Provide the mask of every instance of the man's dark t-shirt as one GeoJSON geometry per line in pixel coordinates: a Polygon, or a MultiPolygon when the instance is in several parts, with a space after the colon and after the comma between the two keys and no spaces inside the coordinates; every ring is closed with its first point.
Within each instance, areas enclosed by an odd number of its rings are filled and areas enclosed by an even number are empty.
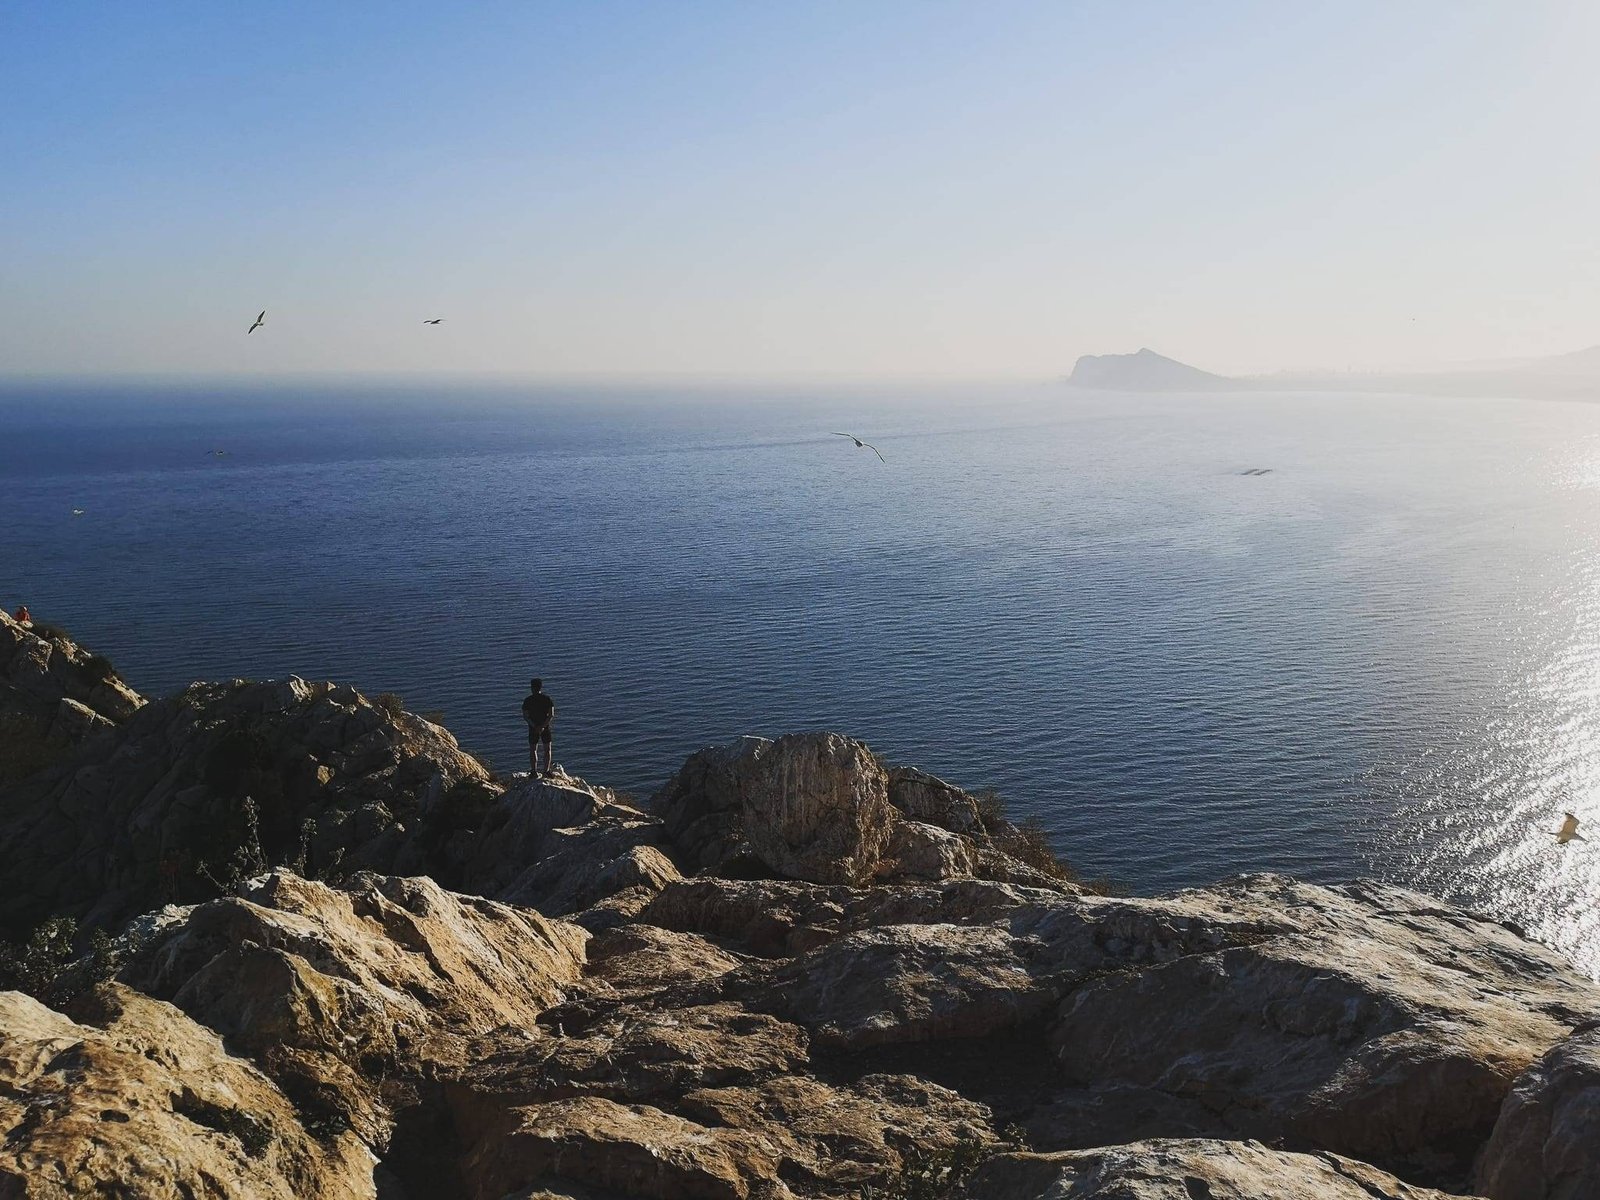
{"type": "Polygon", "coordinates": [[[530,737],[534,737],[549,729],[555,713],[555,705],[548,695],[542,692],[530,694],[522,703],[522,712],[528,725],[530,737]]]}

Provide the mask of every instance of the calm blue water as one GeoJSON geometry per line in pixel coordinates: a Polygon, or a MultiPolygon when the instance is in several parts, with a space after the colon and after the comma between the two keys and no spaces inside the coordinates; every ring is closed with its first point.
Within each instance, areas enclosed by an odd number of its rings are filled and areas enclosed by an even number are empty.
{"type": "Polygon", "coordinates": [[[833,727],[969,787],[991,786],[1044,821],[1075,864],[1145,890],[1203,883],[1235,870],[1282,869],[1324,882],[1377,873],[1514,919],[1600,973],[1600,842],[1557,850],[1543,834],[1567,807],[1600,827],[1600,405],[1335,396],[1137,397],[1038,387],[808,393],[449,389],[13,391],[0,395],[0,464],[7,510],[0,532],[0,604],[21,602],[110,656],[139,689],[163,694],[195,678],[300,674],[400,693],[415,711],[439,711],[468,748],[509,770],[526,757],[518,707],[528,675],[543,674],[559,705],[557,760],[596,781],[648,793],[695,747],[742,733],[833,727]],[[882,448],[887,464],[827,431],[855,430],[882,448]]]}

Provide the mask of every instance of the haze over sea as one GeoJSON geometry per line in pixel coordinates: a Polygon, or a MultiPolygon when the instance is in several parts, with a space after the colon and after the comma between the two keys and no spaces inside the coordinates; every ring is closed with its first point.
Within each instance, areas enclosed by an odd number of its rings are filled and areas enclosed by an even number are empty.
{"type": "Polygon", "coordinates": [[[1600,830],[1600,406],[1581,403],[1325,395],[1138,396],[1019,386],[821,390],[305,386],[297,388],[14,387],[0,394],[6,518],[0,541],[0,604],[20,603],[111,658],[139,690],[164,695],[197,678],[307,676],[400,694],[502,770],[526,769],[519,705],[529,675],[541,674],[558,702],[557,761],[590,780],[648,794],[696,747],[742,734],[833,728],[969,788],[995,787],[1019,814],[1037,816],[1076,867],[1144,891],[1200,884],[1239,870],[1280,870],[1328,883],[1368,874],[1424,889],[1514,922],[1600,975],[1600,841],[1557,849],[1548,834],[1568,807],[1600,830]],[[852,430],[881,447],[886,464],[827,431],[852,430]]]}

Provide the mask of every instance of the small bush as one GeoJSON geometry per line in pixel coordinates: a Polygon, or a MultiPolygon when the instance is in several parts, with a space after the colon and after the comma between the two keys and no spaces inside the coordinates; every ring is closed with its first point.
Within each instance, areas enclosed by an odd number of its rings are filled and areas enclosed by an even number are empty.
{"type": "Polygon", "coordinates": [[[374,699],[374,704],[392,718],[397,718],[404,712],[404,702],[402,697],[392,692],[385,692],[380,694],[374,699]]]}
{"type": "Polygon", "coordinates": [[[95,930],[89,937],[86,951],[80,954],[74,948],[78,938],[78,922],[72,917],[56,916],[45,921],[22,943],[0,942],[0,989],[21,991],[58,1010],[83,991],[113,977],[121,967],[130,948],[116,944],[103,930],[95,930]]]}
{"type": "Polygon", "coordinates": [[[992,788],[972,794],[981,825],[996,847],[1012,857],[1049,876],[1081,887],[1090,892],[1103,895],[1126,894],[1126,890],[1108,880],[1083,878],[1078,871],[1057,855],[1052,845],[1049,833],[1037,817],[1031,816],[1014,823],[1006,817],[1004,800],[992,788]]]}
{"type": "Polygon", "coordinates": [[[116,672],[114,666],[108,658],[100,654],[92,654],[83,662],[83,670],[92,678],[100,682],[106,682],[116,677],[116,672]]]}
{"type": "Polygon", "coordinates": [[[226,861],[213,865],[204,860],[197,862],[195,870],[197,875],[204,877],[223,894],[231,894],[242,882],[266,872],[267,862],[260,840],[258,807],[251,797],[245,796],[241,806],[243,832],[226,861]]]}
{"type": "Polygon", "coordinates": [[[974,1138],[966,1138],[950,1146],[931,1148],[912,1146],[902,1152],[902,1165],[900,1173],[879,1186],[863,1188],[860,1200],[956,1200],[963,1195],[963,1186],[970,1175],[985,1161],[1005,1146],[982,1142],[974,1138]]]}

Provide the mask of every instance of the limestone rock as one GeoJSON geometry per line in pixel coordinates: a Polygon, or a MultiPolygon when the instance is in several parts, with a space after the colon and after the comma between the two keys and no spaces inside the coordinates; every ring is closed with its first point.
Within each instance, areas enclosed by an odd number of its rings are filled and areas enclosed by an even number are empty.
{"type": "Polygon", "coordinates": [[[891,882],[938,881],[971,877],[977,864],[973,844],[969,839],[935,825],[912,820],[901,820],[894,823],[889,841],[879,868],[880,878],[891,882]]]}
{"type": "Polygon", "coordinates": [[[110,984],[83,1001],[77,1022],[17,992],[0,992],[0,1196],[46,1200],[111,1196],[168,1197],[222,1196],[290,1200],[311,1195],[332,1200],[368,1200],[375,1195],[371,1156],[350,1132],[308,1132],[294,1106],[255,1067],[226,1053],[220,1039],[173,1007],[110,984]]]}
{"type": "Polygon", "coordinates": [[[610,818],[593,821],[576,829],[554,828],[544,839],[539,858],[496,894],[498,898],[513,904],[536,908],[550,916],[565,916],[579,912],[629,888],[644,888],[652,895],[667,884],[682,878],[672,861],[656,845],[660,829],[659,822],[610,818]]]}
{"type": "Polygon", "coordinates": [[[910,767],[896,766],[888,769],[888,797],[891,804],[908,819],[927,823],[958,834],[980,834],[985,831],[976,799],[960,789],[930,774],[910,767]]]}
{"type": "Polygon", "coordinates": [[[597,933],[588,945],[589,978],[602,980],[620,994],[642,997],[687,984],[700,984],[719,979],[740,966],[742,960],[696,934],[672,931],[638,921],[597,933]]]}
{"type": "Polygon", "coordinates": [[[0,877],[8,881],[0,900],[0,936],[20,937],[46,917],[64,913],[111,925],[164,902],[196,901],[217,894],[201,865],[214,875],[247,849],[264,863],[285,862],[297,855],[308,820],[315,822],[309,865],[323,867],[342,854],[347,866],[386,867],[401,843],[381,836],[420,817],[458,785],[487,783],[487,774],[446,732],[419,717],[375,706],[353,689],[292,679],[276,683],[195,684],[174,698],[143,705],[115,730],[93,737],[68,761],[33,774],[0,792],[0,877]],[[252,845],[246,798],[256,809],[256,845],[252,845]]]}
{"type": "Polygon", "coordinates": [[[1052,1037],[1067,1076],[1084,1086],[1142,1086],[1202,1105],[1238,1133],[1332,1150],[1420,1179],[1460,1185],[1516,1077],[1581,1017],[1600,1012],[1600,992],[1562,969],[1556,957],[1497,926],[1403,890],[1369,884],[1329,890],[1273,877],[1255,877],[1207,892],[1185,893],[1176,902],[1283,925],[1283,931],[1210,951],[1196,948],[1146,967],[1090,980],[1068,995],[1052,1037]]]}
{"type": "Polygon", "coordinates": [[[340,890],[279,871],[250,886],[243,896],[214,900],[167,924],[122,975],[126,981],[172,1003],[261,1062],[280,1083],[317,1092],[375,1146],[387,1140],[389,1122],[375,1084],[389,1074],[415,1071],[419,1059],[435,1065],[462,1061],[470,1035],[507,1026],[531,1031],[543,1010],[562,1001],[581,975],[585,934],[570,925],[547,921],[534,912],[445,892],[430,880],[360,876],[340,890]]]}
{"type": "Polygon", "coordinates": [[[1080,1151],[1049,1154],[1014,1153],[997,1156],[979,1168],[967,1184],[966,1195],[973,1200],[1453,1200],[1446,1193],[1410,1185],[1368,1165],[1333,1154],[1286,1153],[1253,1142],[1157,1140],[1080,1151]]]}
{"type": "Polygon", "coordinates": [[[57,632],[38,625],[25,628],[0,611],[0,789],[68,758],[83,742],[131,717],[145,701],[122,681],[106,659],[90,653],[57,632]]]}
{"type": "Polygon", "coordinates": [[[646,1101],[668,1108],[686,1091],[696,1088],[740,1085],[800,1069],[807,1058],[808,1038],[798,1026],[726,1003],[674,1007],[669,1009],[576,1003],[551,1010],[540,1025],[547,1035],[536,1039],[504,1037],[486,1042],[467,1068],[448,1071],[450,1104],[462,1128],[480,1132],[507,1109],[578,1093],[624,1101],[646,1101]]]}
{"type": "Polygon", "coordinates": [[[775,741],[753,738],[693,754],[652,804],[688,864],[695,869],[722,869],[745,852],[780,877],[823,883],[858,884],[869,881],[887,844],[894,815],[888,800],[886,772],[863,744],[834,733],[788,735],[775,741]]]}
{"type": "Polygon", "coordinates": [[[678,1107],[687,1116],[714,1128],[733,1129],[764,1137],[775,1160],[776,1177],[806,1195],[854,1195],[862,1186],[881,1188],[903,1172],[907,1149],[936,1150],[964,1142],[979,1145],[993,1141],[988,1110],[947,1089],[912,1076],[871,1074],[844,1088],[801,1075],[778,1077],[757,1085],[696,1090],[685,1095],[678,1107]]]}
{"type": "MultiPolygon", "coordinates": [[[[553,838],[557,831],[589,830],[593,828],[637,830],[631,841],[617,837],[593,849],[610,849],[613,856],[625,852],[629,845],[651,843],[646,814],[620,800],[608,789],[595,787],[577,778],[563,775],[544,778],[520,777],[501,795],[496,797],[453,855],[454,861],[448,868],[457,877],[446,881],[478,894],[499,897],[517,890],[532,890],[541,885],[519,879],[531,868],[568,846],[571,838],[553,838]]],[[[563,872],[558,868],[546,868],[552,880],[563,872]]]]}
{"type": "MultiPolygon", "coordinates": [[[[888,925],[917,924],[987,924],[1016,914],[1022,936],[1033,938],[1050,913],[1066,902],[1058,890],[1029,889],[977,879],[866,888],[831,887],[788,881],[697,878],[666,885],[639,916],[639,920],[670,929],[699,933],[721,944],[766,957],[784,957],[814,949],[846,933],[888,925]]],[[[1092,940],[1089,921],[1081,921],[1077,932],[1092,940]]],[[[1075,903],[1066,911],[1081,911],[1075,903]]]]}
{"type": "Polygon", "coordinates": [[[1492,1200],[1575,1200],[1600,1195],[1600,1027],[1590,1025],[1551,1049],[1516,1080],[1478,1164],[1475,1179],[1476,1190],[1492,1200]]]}
{"type": "Polygon", "coordinates": [[[1002,930],[989,927],[927,924],[882,927],[849,934],[772,972],[728,983],[729,992],[753,1006],[776,1013],[805,1026],[822,1046],[858,1048],[887,1043],[982,1037],[1040,1015],[1059,997],[1056,989],[1030,972],[1017,944],[1002,930]]]}
{"type": "Polygon", "coordinates": [[[613,1191],[642,1200],[746,1200],[751,1194],[750,1175],[771,1177],[775,1165],[762,1139],[730,1131],[708,1128],[646,1105],[625,1105],[595,1097],[580,1097],[512,1110],[466,1155],[465,1173],[473,1200],[498,1200],[520,1189],[558,1180],[613,1191]]]}

